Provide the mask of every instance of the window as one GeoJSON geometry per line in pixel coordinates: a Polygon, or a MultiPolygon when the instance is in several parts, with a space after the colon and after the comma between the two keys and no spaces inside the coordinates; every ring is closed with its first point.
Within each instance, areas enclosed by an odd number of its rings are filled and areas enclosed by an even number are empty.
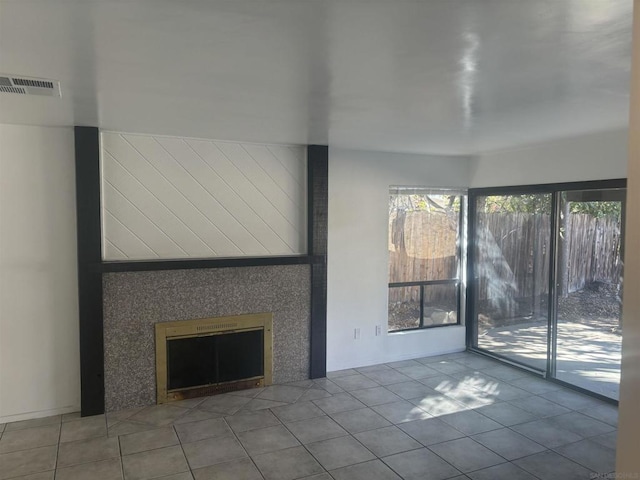
{"type": "Polygon", "coordinates": [[[464,221],[466,214],[466,192],[444,189],[432,189],[412,187],[391,187],[389,202],[389,273],[388,332],[461,324],[461,301],[460,274],[462,270],[462,238],[464,221]]]}

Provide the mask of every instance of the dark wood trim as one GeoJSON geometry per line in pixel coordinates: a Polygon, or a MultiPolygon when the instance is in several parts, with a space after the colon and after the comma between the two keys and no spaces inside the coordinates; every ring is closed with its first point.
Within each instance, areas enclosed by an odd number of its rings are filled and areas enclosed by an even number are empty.
{"type": "Polygon", "coordinates": [[[223,258],[197,259],[156,260],[144,261],[114,261],[97,263],[91,266],[93,271],[108,273],[109,272],[127,272],[173,270],[220,268],[239,267],[266,266],[312,264],[321,264],[325,262],[325,256],[298,255],[296,256],[245,257],[223,258]]]}
{"type": "Polygon", "coordinates": [[[101,262],[101,240],[99,134],[98,127],[74,127],[75,147],[77,238],[78,280],[81,384],[81,415],[86,416],[104,413],[104,363],[103,330],[103,298],[101,273],[94,271],[91,266],[101,262]]]}
{"type": "Polygon", "coordinates": [[[326,376],[327,339],[327,267],[326,263],[328,231],[328,146],[310,145],[307,150],[308,186],[308,256],[324,258],[323,262],[314,263],[311,267],[311,334],[310,359],[310,378],[321,378],[326,376]]]}

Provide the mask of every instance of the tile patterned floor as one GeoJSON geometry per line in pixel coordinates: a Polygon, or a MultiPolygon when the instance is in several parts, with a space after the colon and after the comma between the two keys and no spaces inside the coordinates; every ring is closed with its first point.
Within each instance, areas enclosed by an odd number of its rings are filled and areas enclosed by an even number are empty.
{"type": "Polygon", "coordinates": [[[175,480],[291,480],[304,478],[311,480],[461,479],[482,480],[587,479],[614,471],[617,408],[469,352],[329,373],[326,379],[275,386],[85,418],[72,414],[0,425],[0,480],[139,480],[152,479],[175,480]]]}

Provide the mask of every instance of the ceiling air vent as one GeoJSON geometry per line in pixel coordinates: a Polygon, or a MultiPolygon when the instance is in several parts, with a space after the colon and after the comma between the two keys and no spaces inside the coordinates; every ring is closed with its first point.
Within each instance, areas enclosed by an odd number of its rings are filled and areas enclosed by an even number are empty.
{"type": "Polygon", "coordinates": [[[53,80],[42,78],[25,77],[12,75],[0,74],[0,92],[5,93],[14,93],[26,95],[35,95],[61,97],[60,82],[53,80]]]}

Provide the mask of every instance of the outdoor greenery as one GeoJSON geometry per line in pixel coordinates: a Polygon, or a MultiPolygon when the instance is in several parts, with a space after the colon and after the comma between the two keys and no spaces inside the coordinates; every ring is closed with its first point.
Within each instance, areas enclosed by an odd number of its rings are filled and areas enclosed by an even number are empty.
{"type": "Polygon", "coordinates": [[[460,195],[439,195],[417,194],[390,194],[390,211],[399,210],[408,212],[413,211],[433,211],[443,213],[448,213],[452,212],[456,213],[460,211],[460,195]]]}
{"type": "Polygon", "coordinates": [[[622,203],[615,201],[599,201],[597,202],[572,202],[570,205],[570,213],[579,213],[588,214],[594,217],[599,218],[610,216],[621,217],[621,209],[622,203]]]}
{"type": "MultiPolygon", "coordinates": [[[[515,213],[550,214],[552,197],[551,194],[524,194],[520,195],[512,195],[480,197],[478,200],[477,209],[486,213],[515,213]]],[[[596,201],[586,202],[582,201],[580,202],[569,202],[569,212],[576,214],[587,214],[596,218],[600,218],[608,216],[621,216],[621,202],[617,201],[596,201]]]]}

